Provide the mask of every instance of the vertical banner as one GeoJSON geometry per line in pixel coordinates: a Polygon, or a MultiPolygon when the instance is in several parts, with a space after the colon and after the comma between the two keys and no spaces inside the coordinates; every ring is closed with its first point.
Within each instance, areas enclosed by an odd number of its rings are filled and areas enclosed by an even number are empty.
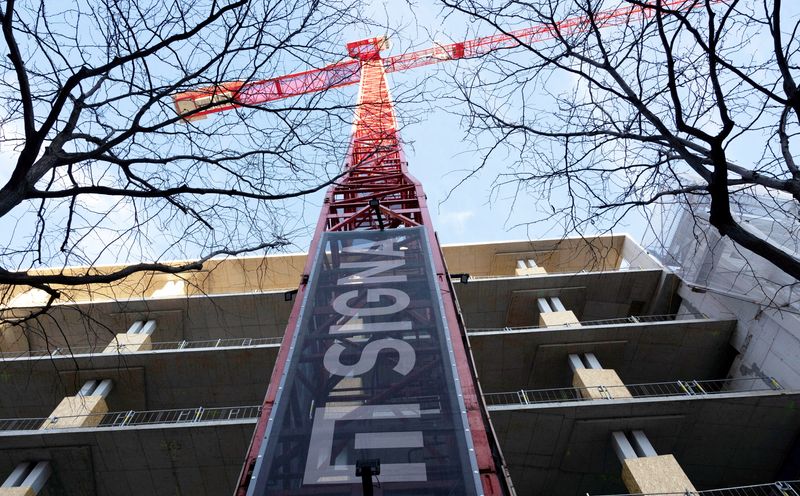
{"type": "Polygon", "coordinates": [[[326,232],[314,261],[292,342],[290,352],[247,495],[361,495],[361,479],[355,475],[358,460],[380,460],[380,474],[373,479],[384,495],[482,495],[462,400],[431,253],[423,228],[408,228],[379,231],[326,232]]]}

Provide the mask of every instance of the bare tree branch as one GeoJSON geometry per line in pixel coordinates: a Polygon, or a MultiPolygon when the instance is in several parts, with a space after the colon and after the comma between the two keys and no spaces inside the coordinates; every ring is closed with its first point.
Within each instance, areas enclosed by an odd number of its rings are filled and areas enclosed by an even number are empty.
{"type": "MultiPolygon", "coordinates": [[[[780,0],[766,0],[763,11],[739,1],[690,0],[667,7],[663,0],[569,1],[538,0],[510,4],[499,1],[443,0],[446,9],[464,14],[490,29],[507,33],[523,25],[544,25],[557,35],[551,40],[534,45],[520,40],[524,53],[495,53],[483,58],[469,77],[458,76],[459,93],[452,97],[462,103],[471,136],[485,153],[481,168],[484,173],[492,156],[513,151],[516,161],[497,173],[493,191],[509,188],[518,204],[522,193],[541,198],[575,231],[588,225],[615,225],[629,210],[701,193],[709,208],[708,222],[722,234],[769,261],[794,278],[800,279],[800,260],[794,250],[742,226],[742,216],[749,203],[770,211],[787,230],[800,236],[800,182],[792,147],[800,131],[800,100],[796,85],[799,21],[796,12],[787,30],[780,0]],[[627,4],[646,13],[608,27],[604,10],[627,4]],[[559,30],[559,20],[580,15],[585,18],[585,28],[565,34],[559,30]],[[528,89],[556,80],[572,82],[562,88],[531,94],[528,89]],[[754,53],[748,48],[754,38],[768,38],[771,51],[754,53]]],[[[545,221],[553,215],[531,221],[545,221]]]]}

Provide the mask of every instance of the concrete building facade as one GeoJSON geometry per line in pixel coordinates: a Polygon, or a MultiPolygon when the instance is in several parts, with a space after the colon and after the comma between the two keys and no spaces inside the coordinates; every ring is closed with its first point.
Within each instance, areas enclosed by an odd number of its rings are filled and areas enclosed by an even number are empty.
{"type": "MultiPolygon", "coordinates": [[[[454,285],[485,403],[518,495],[702,494],[711,489],[738,487],[737,492],[708,494],[796,494],[800,425],[800,383],[767,373],[743,374],[742,321],[735,314],[706,312],[689,286],[627,236],[603,237],[443,246],[444,254],[454,285]]],[[[305,254],[225,259],[209,263],[203,271],[180,275],[142,274],[110,286],[64,288],[64,297],[43,315],[35,315],[45,300],[36,290],[17,289],[2,312],[8,322],[0,331],[0,482],[0,495],[221,495],[233,492],[260,410],[305,261],[305,254]]],[[[779,352],[800,355],[800,346],[789,342],[779,352]]]]}

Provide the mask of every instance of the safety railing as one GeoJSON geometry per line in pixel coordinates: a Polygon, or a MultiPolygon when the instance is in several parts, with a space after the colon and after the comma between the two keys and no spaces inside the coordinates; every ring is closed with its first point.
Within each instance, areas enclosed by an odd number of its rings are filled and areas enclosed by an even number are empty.
{"type": "Polygon", "coordinates": [[[517,391],[485,394],[484,398],[487,406],[520,406],[545,403],[634,398],[685,396],[699,396],[728,393],[783,390],[782,386],[773,378],[734,378],[721,380],[684,380],[624,385],[521,390],[517,391]]]}
{"type": "MultiPolygon", "coordinates": [[[[280,345],[283,337],[264,337],[262,338],[225,338],[206,340],[188,340],[152,343],[150,348],[142,351],[157,351],[242,347],[269,345],[280,345]]],[[[0,360],[6,360],[22,358],[53,357],[69,356],[85,354],[103,354],[107,345],[91,346],[57,347],[47,350],[35,350],[23,352],[0,352],[0,360]]],[[[115,349],[104,354],[128,353],[124,344],[115,349]]]]}
{"type": "Polygon", "coordinates": [[[261,406],[237,406],[231,407],[206,408],[202,407],[183,409],[138,411],[135,410],[98,414],[37,418],[0,419],[0,431],[27,431],[44,429],[73,428],[115,428],[146,425],[167,424],[179,424],[203,422],[214,422],[258,418],[261,412],[261,406]]]}
{"type": "MultiPolygon", "coordinates": [[[[800,496],[800,480],[794,480],[790,481],[782,481],[766,484],[733,487],[717,489],[694,491],[653,493],[634,493],[636,494],[625,493],[605,496],[714,496],[800,496]]],[[[586,496],[592,496],[588,492],[586,496]]]]}
{"type": "Polygon", "coordinates": [[[520,331],[525,330],[548,329],[555,327],[579,327],[617,325],[663,322],[681,320],[697,320],[708,319],[707,315],[699,312],[688,312],[684,313],[633,316],[617,318],[592,320],[582,321],[577,324],[561,324],[558,326],[545,326],[537,325],[491,328],[469,328],[468,334],[493,333],[508,331],[520,331]]]}

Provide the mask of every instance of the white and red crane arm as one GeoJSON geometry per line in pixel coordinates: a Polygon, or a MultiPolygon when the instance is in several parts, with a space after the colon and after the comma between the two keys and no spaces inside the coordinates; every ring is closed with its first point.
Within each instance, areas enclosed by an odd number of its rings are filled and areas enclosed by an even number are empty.
{"type": "Polygon", "coordinates": [[[360,63],[356,60],[349,60],[324,67],[263,80],[246,82],[236,81],[209,86],[172,95],[176,111],[188,120],[202,119],[210,114],[248,105],[256,105],[282,99],[358,83],[360,75],[360,63]]]}
{"type": "MultiPolygon", "coordinates": [[[[348,50],[355,59],[336,63],[324,67],[263,80],[247,82],[235,81],[210,86],[176,94],[173,98],[177,113],[189,120],[203,118],[209,114],[244,106],[255,105],[359,83],[361,60],[378,59],[380,50],[388,46],[384,37],[379,37],[348,44],[348,50]]],[[[438,45],[430,48],[383,58],[386,73],[397,72],[447,61],[480,57],[496,50],[514,48],[523,44],[527,45],[587,31],[591,25],[589,16],[575,16],[556,23],[546,23],[508,32],[465,41],[438,45]]],[[[638,4],[599,12],[592,16],[594,24],[601,28],[626,24],[633,18],[652,14],[652,8],[645,9],[638,4]]],[[[661,9],[694,9],[706,4],[687,0],[662,0],[661,9]]],[[[711,0],[712,4],[725,0],[711,0]]]]}
{"type": "MultiPolygon", "coordinates": [[[[590,18],[586,16],[574,16],[555,23],[544,23],[521,29],[465,41],[439,45],[423,50],[392,56],[385,58],[386,73],[397,72],[450,60],[464,59],[480,57],[496,50],[513,48],[523,45],[529,45],[561,37],[565,37],[588,31],[591,25],[590,18]]],[[[595,25],[601,28],[627,24],[632,18],[652,15],[652,8],[645,9],[637,4],[598,12],[591,17],[595,25]]],[[[661,9],[692,9],[705,5],[701,2],[691,2],[687,0],[662,0],[661,9]]],[[[718,3],[725,0],[711,0],[711,3],[718,3]]]]}

